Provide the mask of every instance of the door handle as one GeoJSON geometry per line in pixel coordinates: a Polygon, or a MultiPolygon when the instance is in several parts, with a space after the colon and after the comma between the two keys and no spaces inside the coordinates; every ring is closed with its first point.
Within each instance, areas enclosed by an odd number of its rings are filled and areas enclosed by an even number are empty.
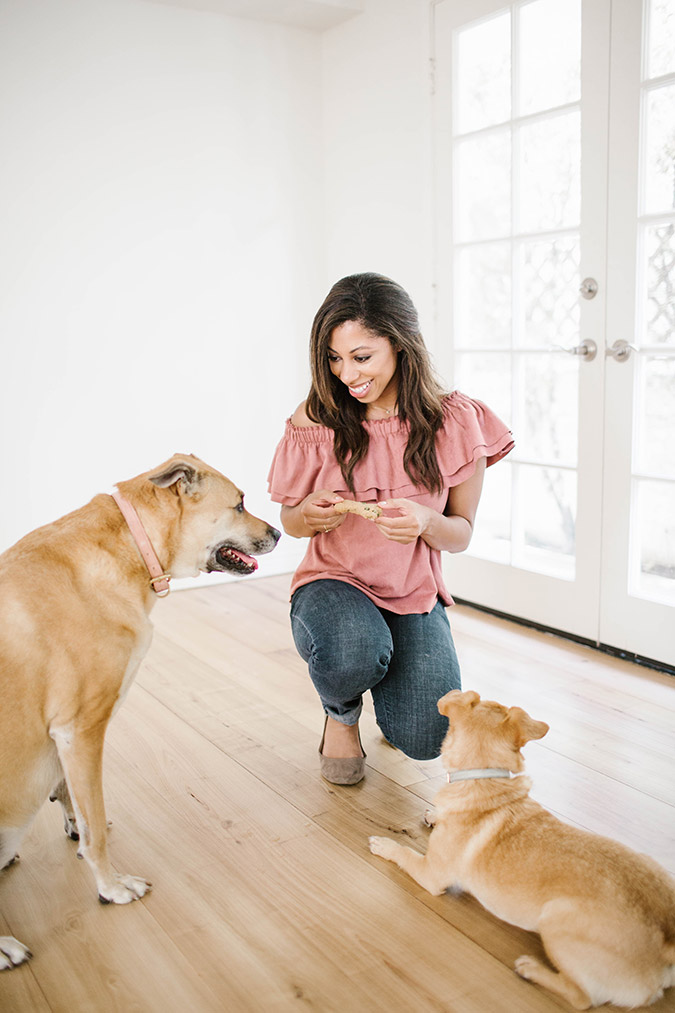
{"type": "Polygon", "coordinates": [[[605,352],[605,356],[614,358],[618,362],[623,362],[628,360],[631,354],[631,350],[635,351],[639,350],[635,346],[624,340],[616,340],[611,347],[606,347],[605,352]]]}
{"type": "Polygon", "coordinates": [[[597,344],[591,339],[586,339],[580,344],[569,348],[559,345],[553,346],[569,354],[582,357],[585,361],[590,362],[596,357],[597,351],[597,344]]]}

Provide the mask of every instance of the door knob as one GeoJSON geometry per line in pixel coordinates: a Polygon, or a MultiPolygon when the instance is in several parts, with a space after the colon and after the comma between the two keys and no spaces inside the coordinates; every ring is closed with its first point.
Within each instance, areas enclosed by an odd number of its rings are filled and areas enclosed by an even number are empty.
{"type": "Polygon", "coordinates": [[[606,356],[614,358],[618,362],[623,362],[629,359],[632,350],[636,351],[639,350],[635,346],[624,340],[616,340],[612,346],[605,349],[606,356]]]}

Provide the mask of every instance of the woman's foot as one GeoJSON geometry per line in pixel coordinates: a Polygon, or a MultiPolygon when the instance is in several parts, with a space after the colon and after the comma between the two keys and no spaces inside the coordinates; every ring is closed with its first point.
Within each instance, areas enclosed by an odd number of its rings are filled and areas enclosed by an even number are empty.
{"type": "Polygon", "coordinates": [[[326,715],[323,736],[319,748],[321,771],[322,776],[332,783],[345,785],[358,783],[365,776],[365,755],[360,738],[358,724],[349,726],[336,721],[326,715]]]}
{"type": "Polygon", "coordinates": [[[348,758],[363,757],[364,753],[360,739],[358,723],[353,725],[346,725],[327,716],[326,718],[322,743],[320,750],[325,757],[332,758],[348,758]]]}

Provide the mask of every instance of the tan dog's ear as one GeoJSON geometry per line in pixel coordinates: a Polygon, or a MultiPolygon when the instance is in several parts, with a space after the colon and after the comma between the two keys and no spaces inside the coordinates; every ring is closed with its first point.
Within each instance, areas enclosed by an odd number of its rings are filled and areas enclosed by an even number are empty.
{"type": "Polygon", "coordinates": [[[470,691],[453,690],[448,693],[437,702],[438,709],[441,714],[448,716],[453,709],[464,707],[475,707],[480,701],[480,695],[474,691],[470,691]]]}
{"type": "Polygon", "coordinates": [[[549,731],[549,727],[546,723],[534,720],[521,707],[510,707],[504,720],[513,736],[516,749],[522,748],[528,741],[540,739],[549,731]]]}
{"type": "Polygon", "coordinates": [[[196,487],[199,481],[199,477],[195,467],[183,460],[173,460],[159,472],[148,476],[149,480],[158,487],[165,488],[176,486],[175,492],[189,495],[196,487]]]}

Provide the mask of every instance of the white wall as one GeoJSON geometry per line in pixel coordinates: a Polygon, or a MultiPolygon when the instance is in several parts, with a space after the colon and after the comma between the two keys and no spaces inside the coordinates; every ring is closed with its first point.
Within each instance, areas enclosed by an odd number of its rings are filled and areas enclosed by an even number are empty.
{"type": "Polygon", "coordinates": [[[355,271],[374,271],[390,276],[408,290],[419,311],[425,340],[433,351],[434,338],[432,211],[432,175],[430,11],[429,0],[367,0],[365,13],[322,35],[324,92],[323,129],[325,168],[326,244],[326,271],[334,279],[355,271]]]}
{"type": "MultiPolygon", "coordinates": [[[[0,438],[5,478],[0,515],[0,551],[33,528],[71,510],[116,482],[160,463],[175,451],[193,452],[229,475],[246,491],[249,508],[276,524],[279,510],[266,496],[266,473],[285,419],[307,390],[307,341],[314,312],[331,284],[345,273],[371,269],[390,275],[407,287],[420,309],[427,338],[432,327],[428,0],[367,0],[365,12],[323,34],[142,0],[0,0],[0,370],[0,438]]],[[[261,574],[291,570],[305,546],[286,537],[272,555],[261,559],[261,574]]]]}
{"type": "Polygon", "coordinates": [[[274,522],[279,514],[266,495],[266,472],[285,417],[306,392],[307,326],[321,294],[322,209],[321,204],[319,49],[313,32],[126,0],[2,0],[0,7],[0,134],[3,150],[0,172],[0,325],[2,389],[0,427],[4,476],[0,534],[0,550],[29,530],[77,506],[116,481],[155,466],[176,451],[193,452],[229,475],[246,490],[249,507],[274,522]]]}

